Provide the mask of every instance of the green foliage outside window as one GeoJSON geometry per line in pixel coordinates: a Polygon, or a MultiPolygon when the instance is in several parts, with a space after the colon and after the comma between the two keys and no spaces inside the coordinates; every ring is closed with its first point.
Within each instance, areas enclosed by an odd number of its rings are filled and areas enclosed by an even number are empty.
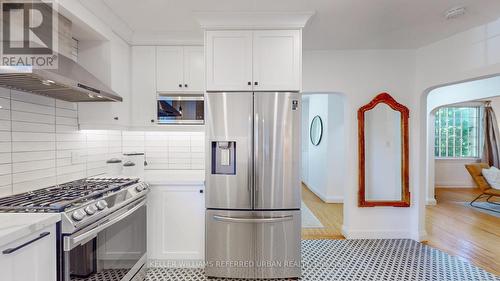
{"type": "Polygon", "coordinates": [[[443,107],[438,110],[435,115],[435,156],[442,158],[478,158],[479,154],[480,132],[479,134],[480,120],[480,107],[443,107]]]}

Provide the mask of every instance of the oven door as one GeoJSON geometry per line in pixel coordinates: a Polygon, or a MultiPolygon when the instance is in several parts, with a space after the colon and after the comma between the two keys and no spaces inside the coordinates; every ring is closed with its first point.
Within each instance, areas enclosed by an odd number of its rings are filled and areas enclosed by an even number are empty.
{"type": "Polygon", "coordinates": [[[106,280],[120,281],[131,280],[136,281],[145,279],[146,243],[146,207],[145,199],[140,199],[107,216],[98,222],[68,236],[63,237],[63,281],[106,280]]]}
{"type": "Polygon", "coordinates": [[[204,99],[203,95],[194,95],[172,96],[163,95],[158,97],[157,108],[157,119],[159,124],[204,124],[204,99]]]}

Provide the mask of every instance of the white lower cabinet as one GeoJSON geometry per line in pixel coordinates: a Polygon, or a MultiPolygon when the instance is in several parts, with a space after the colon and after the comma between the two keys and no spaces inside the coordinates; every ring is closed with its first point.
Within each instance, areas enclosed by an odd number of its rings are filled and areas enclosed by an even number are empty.
{"type": "Polygon", "coordinates": [[[19,239],[6,245],[0,245],[0,280],[9,281],[52,281],[56,280],[56,229],[55,224],[51,226],[19,239]]]}
{"type": "Polygon", "coordinates": [[[155,262],[159,262],[158,266],[166,266],[161,261],[174,261],[166,265],[174,267],[176,261],[191,260],[195,260],[200,261],[204,260],[205,224],[205,207],[204,186],[180,186],[151,186],[151,191],[148,195],[148,258],[153,267],[155,262]]]}

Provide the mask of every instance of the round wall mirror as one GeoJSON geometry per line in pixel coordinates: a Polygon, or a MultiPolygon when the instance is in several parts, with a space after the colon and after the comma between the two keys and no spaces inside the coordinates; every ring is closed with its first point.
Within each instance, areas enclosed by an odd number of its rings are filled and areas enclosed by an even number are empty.
{"type": "Polygon", "coordinates": [[[316,146],[320,144],[322,138],[323,130],[323,126],[321,117],[318,115],[313,118],[313,119],[310,126],[310,139],[312,144],[316,146]]]}

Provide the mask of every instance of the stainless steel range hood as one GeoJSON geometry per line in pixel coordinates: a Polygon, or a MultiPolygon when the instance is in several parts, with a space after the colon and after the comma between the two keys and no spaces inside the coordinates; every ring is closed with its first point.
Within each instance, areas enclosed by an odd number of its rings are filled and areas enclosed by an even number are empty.
{"type": "Polygon", "coordinates": [[[122,98],[89,72],[71,59],[61,54],[58,54],[58,69],[37,69],[27,66],[0,66],[0,87],[6,87],[54,98],[70,102],[97,102],[114,101],[121,102],[122,98]]]}

